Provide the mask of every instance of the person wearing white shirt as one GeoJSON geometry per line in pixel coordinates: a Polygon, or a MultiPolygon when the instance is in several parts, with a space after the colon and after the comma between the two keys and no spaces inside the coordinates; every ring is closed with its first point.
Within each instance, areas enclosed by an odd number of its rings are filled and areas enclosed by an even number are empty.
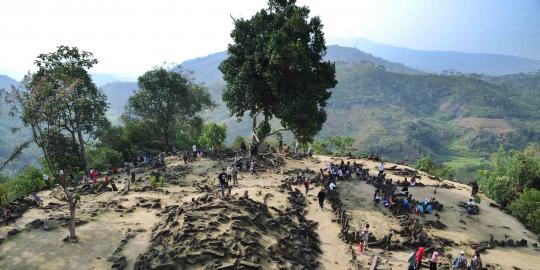
{"type": "Polygon", "coordinates": [[[382,162],[378,165],[379,173],[379,178],[384,172],[385,167],[384,162],[382,162]]]}
{"type": "Polygon", "coordinates": [[[333,191],[334,190],[336,189],[336,184],[333,182],[332,181],[329,185],[329,189],[333,191]]]}

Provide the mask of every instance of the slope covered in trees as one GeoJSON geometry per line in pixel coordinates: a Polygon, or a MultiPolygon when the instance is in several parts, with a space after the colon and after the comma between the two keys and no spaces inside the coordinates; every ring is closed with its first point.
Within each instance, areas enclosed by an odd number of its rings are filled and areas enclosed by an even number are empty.
{"type": "MultiPolygon", "coordinates": [[[[335,135],[355,137],[355,148],[367,152],[376,152],[390,159],[414,161],[423,156],[432,155],[439,162],[445,162],[453,167],[457,178],[473,177],[477,169],[486,166],[486,158],[502,144],[510,148],[523,147],[529,142],[540,138],[540,118],[537,77],[531,74],[511,75],[496,77],[484,77],[472,75],[445,75],[423,74],[410,69],[397,69],[401,65],[385,61],[374,63],[369,61],[368,55],[356,49],[334,46],[329,46],[326,58],[336,62],[336,76],[338,83],[333,90],[327,106],[328,119],[316,140],[327,139],[335,135]]],[[[220,102],[223,83],[217,75],[215,66],[224,55],[215,54],[187,62],[183,67],[194,70],[193,76],[207,85],[218,105],[209,117],[214,121],[225,122],[229,127],[229,139],[249,133],[249,123],[245,120],[238,123],[220,102]]]]}

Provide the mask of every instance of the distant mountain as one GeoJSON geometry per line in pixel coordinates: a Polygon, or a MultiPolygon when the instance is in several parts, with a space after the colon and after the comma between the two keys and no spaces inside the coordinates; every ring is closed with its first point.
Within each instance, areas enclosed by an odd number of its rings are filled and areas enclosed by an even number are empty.
{"type": "Polygon", "coordinates": [[[14,86],[17,86],[19,83],[15,80],[5,75],[0,74],[0,89],[4,89],[7,91],[11,88],[12,84],[14,86]]]}
{"type": "Polygon", "coordinates": [[[495,54],[479,53],[468,53],[448,51],[424,51],[405,48],[378,43],[363,38],[348,39],[336,40],[336,43],[345,46],[354,47],[371,54],[391,61],[401,63],[412,68],[427,72],[438,73],[448,70],[458,71],[464,73],[480,73],[490,75],[499,75],[531,72],[540,70],[540,60],[536,60],[512,56],[495,54]]]}
{"type": "MultiPolygon", "coordinates": [[[[31,139],[31,134],[29,129],[24,128],[20,119],[9,116],[10,107],[4,105],[3,100],[0,103],[0,162],[10,155],[15,146],[27,140],[31,139]]],[[[14,161],[4,170],[0,174],[13,174],[30,164],[36,165],[38,157],[41,155],[39,151],[33,144],[29,149],[24,150],[22,155],[18,159],[14,161]]],[[[11,86],[18,86],[19,82],[5,75],[0,75],[0,89],[10,90],[11,86]]],[[[0,93],[0,100],[4,98],[4,93],[0,93]]]]}
{"type": "Polygon", "coordinates": [[[92,80],[97,86],[101,86],[105,85],[109,83],[120,81],[120,80],[113,76],[113,75],[101,73],[90,73],[92,80]]]}
{"type": "MultiPolygon", "coordinates": [[[[380,66],[389,71],[400,73],[413,74],[421,74],[422,72],[413,69],[399,63],[394,63],[381,58],[377,57],[354,48],[331,45],[328,48],[325,60],[336,62],[346,62],[350,63],[355,62],[361,62],[370,63],[375,66],[380,66]]],[[[183,69],[193,71],[193,75],[195,79],[206,84],[223,83],[221,72],[217,68],[220,63],[227,58],[227,52],[225,51],[216,53],[186,61],[181,64],[183,69]]]]}
{"type": "MultiPolygon", "coordinates": [[[[424,155],[432,155],[454,167],[459,177],[469,177],[468,173],[481,166],[483,160],[501,144],[513,147],[520,147],[531,141],[540,141],[540,113],[536,101],[540,102],[540,96],[535,88],[540,80],[533,75],[523,76],[436,75],[423,73],[411,68],[363,52],[357,49],[338,46],[328,46],[327,59],[336,62],[337,85],[333,90],[327,108],[328,118],[318,138],[326,138],[337,135],[353,136],[359,149],[380,154],[387,158],[413,161],[424,155]]],[[[229,112],[221,100],[221,94],[225,84],[217,67],[227,55],[223,52],[184,62],[181,67],[194,71],[193,77],[207,85],[218,104],[217,108],[205,116],[211,121],[222,122],[228,125],[229,139],[249,134],[250,123],[245,119],[238,121],[230,116],[229,112]]]]}
{"type": "Polygon", "coordinates": [[[110,106],[107,115],[111,122],[115,123],[119,123],[119,118],[124,111],[124,107],[127,102],[129,98],[134,92],[137,88],[137,82],[111,82],[113,83],[108,83],[100,87],[103,91],[107,97],[107,100],[110,106]]]}

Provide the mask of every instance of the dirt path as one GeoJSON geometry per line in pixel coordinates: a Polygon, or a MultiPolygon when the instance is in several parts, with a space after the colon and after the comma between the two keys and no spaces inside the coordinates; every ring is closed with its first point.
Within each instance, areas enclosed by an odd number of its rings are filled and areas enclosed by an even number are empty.
{"type": "MultiPolygon", "coordinates": [[[[323,253],[320,259],[321,264],[323,269],[346,269],[349,267],[350,255],[349,246],[344,243],[338,236],[340,229],[338,224],[332,221],[335,216],[329,205],[325,205],[325,209],[320,209],[318,202],[314,201],[316,199],[314,195],[308,195],[309,204],[308,209],[307,219],[318,222],[317,232],[321,242],[321,249],[323,253]]],[[[315,189],[309,192],[315,192],[315,189]]]]}

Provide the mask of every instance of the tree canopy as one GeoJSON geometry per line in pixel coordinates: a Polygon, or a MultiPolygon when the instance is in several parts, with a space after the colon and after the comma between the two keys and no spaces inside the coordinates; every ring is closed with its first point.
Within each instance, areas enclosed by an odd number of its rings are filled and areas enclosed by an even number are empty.
{"type": "Polygon", "coordinates": [[[88,71],[94,65],[98,62],[90,52],[80,51],[76,47],[58,46],[57,51],[47,54],[40,54],[35,61],[38,71],[25,79],[26,89],[16,94],[22,108],[21,119],[25,125],[31,127],[35,143],[42,149],[51,169],[54,173],[65,166],[65,157],[74,154],[78,160],[70,164],[79,167],[84,170],[87,166],[85,149],[89,141],[97,137],[102,128],[108,126],[109,122],[105,115],[108,106],[105,95],[93,83],[88,71]],[[59,152],[58,155],[54,155],[54,151],[59,152]]]}
{"type": "Polygon", "coordinates": [[[199,138],[199,144],[204,147],[214,149],[218,149],[222,147],[225,141],[226,137],[227,127],[225,124],[221,125],[214,123],[209,123],[204,126],[201,136],[199,138]]]}
{"type": "Polygon", "coordinates": [[[196,114],[205,109],[213,107],[213,103],[207,89],[201,85],[195,83],[185,74],[178,72],[170,71],[162,67],[148,71],[137,79],[139,88],[134,95],[130,97],[126,108],[126,115],[128,119],[146,121],[153,131],[154,136],[162,138],[166,152],[170,148],[173,135],[173,130],[179,123],[186,124],[196,118],[196,114]]]}
{"type": "Polygon", "coordinates": [[[328,90],[336,85],[334,64],[322,60],[327,51],[320,17],[309,18],[310,8],[297,6],[295,0],[270,0],[268,8],[260,10],[250,19],[234,19],[235,27],[231,34],[234,43],[228,46],[228,58],[221,63],[219,67],[227,84],[223,94],[223,99],[234,117],[242,117],[247,111],[253,120],[252,129],[258,136],[263,138],[271,133],[270,118],[280,119],[283,129],[290,130],[300,142],[310,141],[320,130],[326,119],[325,105],[331,94],[328,90]],[[257,122],[257,115],[263,115],[263,121],[257,122]]]}

